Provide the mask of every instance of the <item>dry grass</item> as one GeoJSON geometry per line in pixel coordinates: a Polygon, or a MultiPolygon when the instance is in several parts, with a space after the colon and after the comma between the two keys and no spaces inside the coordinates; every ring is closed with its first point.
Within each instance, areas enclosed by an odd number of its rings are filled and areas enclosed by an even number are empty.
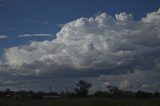
{"type": "Polygon", "coordinates": [[[42,99],[12,99],[0,98],[0,106],[160,106],[160,99],[120,99],[116,100],[116,99],[99,98],[83,98],[67,99],[44,99],[46,100],[42,99]]]}

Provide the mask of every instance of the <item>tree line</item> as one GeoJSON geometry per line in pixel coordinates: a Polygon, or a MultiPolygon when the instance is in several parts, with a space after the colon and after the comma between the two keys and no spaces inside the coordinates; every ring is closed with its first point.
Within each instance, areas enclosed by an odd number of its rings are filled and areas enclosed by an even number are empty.
{"type": "Polygon", "coordinates": [[[126,98],[160,98],[160,92],[156,92],[152,93],[151,92],[139,91],[135,92],[131,91],[122,90],[117,87],[113,86],[107,86],[107,89],[109,90],[103,91],[96,91],[95,93],[91,94],[89,94],[89,90],[92,86],[91,84],[86,81],[82,80],[81,80],[76,83],[76,87],[71,90],[65,89],[67,90],[59,93],[57,92],[51,92],[53,91],[47,92],[40,91],[36,92],[23,90],[17,91],[12,91],[9,89],[4,90],[6,91],[0,91],[0,97],[7,98],[15,98],[13,99],[22,98],[32,98],[39,99],[56,98],[67,98],[84,97],[101,97],[117,99],[126,98]]]}

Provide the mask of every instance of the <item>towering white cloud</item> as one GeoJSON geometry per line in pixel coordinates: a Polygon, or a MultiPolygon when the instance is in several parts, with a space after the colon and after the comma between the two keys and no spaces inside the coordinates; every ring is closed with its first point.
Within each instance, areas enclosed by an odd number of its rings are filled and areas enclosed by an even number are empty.
{"type": "MultiPolygon", "coordinates": [[[[160,30],[159,32],[160,25],[159,20],[160,20],[159,10],[149,14],[140,21],[134,21],[132,14],[123,13],[117,14],[113,17],[105,13],[103,13],[95,17],[87,18],[81,18],[74,21],[68,23],[63,26],[61,30],[56,34],[57,38],[50,41],[37,42],[33,42],[29,45],[21,46],[14,47],[6,49],[5,54],[6,63],[17,70],[21,70],[25,74],[31,73],[32,74],[54,72],[59,72],[65,70],[70,70],[78,72],[79,70],[84,71],[91,72],[93,71],[97,76],[97,73],[106,75],[111,74],[118,74],[123,72],[123,76],[127,79],[125,76],[138,76],[139,74],[125,74],[129,71],[140,70],[140,76],[147,76],[153,70],[149,70],[156,64],[154,63],[159,63],[160,57],[160,30]],[[144,74],[146,69],[150,71],[144,74]]],[[[123,86],[127,86],[130,82],[127,80],[122,83],[123,86]]],[[[154,71],[155,74],[159,73],[159,71],[154,71]]],[[[139,80],[143,80],[143,77],[142,78],[139,80]]],[[[114,77],[117,78],[117,76],[114,77]]]]}
{"type": "Polygon", "coordinates": [[[156,22],[154,23],[158,22],[159,25],[160,19],[160,9],[157,10],[159,11],[148,13],[147,16],[144,18],[142,18],[143,23],[144,22],[151,23],[156,22]]]}

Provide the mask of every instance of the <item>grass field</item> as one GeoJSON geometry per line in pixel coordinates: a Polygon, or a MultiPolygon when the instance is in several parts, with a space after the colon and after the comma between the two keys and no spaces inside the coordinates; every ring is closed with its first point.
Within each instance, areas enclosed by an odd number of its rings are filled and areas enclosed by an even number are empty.
{"type": "Polygon", "coordinates": [[[160,106],[160,99],[117,99],[119,100],[114,99],[98,98],[83,98],[67,99],[11,99],[7,98],[9,99],[0,98],[0,106],[160,106]]]}

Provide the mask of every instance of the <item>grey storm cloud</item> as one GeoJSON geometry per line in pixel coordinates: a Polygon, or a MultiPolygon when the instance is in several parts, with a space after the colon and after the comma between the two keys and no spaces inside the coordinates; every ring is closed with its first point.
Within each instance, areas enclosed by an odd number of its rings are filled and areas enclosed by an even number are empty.
{"type": "Polygon", "coordinates": [[[94,79],[97,81],[103,82],[103,84],[115,84],[118,86],[128,88],[132,85],[138,89],[140,84],[142,88],[147,87],[156,90],[155,87],[160,86],[158,82],[159,78],[154,76],[160,74],[157,68],[160,62],[160,9],[159,10],[151,13],[148,13],[147,16],[138,21],[134,21],[132,14],[123,13],[117,14],[113,17],[107,14],[108,13],[103,13],[95,17],[85,18],[80,18],[64,25],[60,31],[56,35],[57,37],[51,41],[33,42],[29,45],[19,46],[6,49],[4,55],[4,63],[15,73],[21,74],[25,76],[30,75],[42,76],[45,75],[53,76],[60,75],[58,76],[64,75],[65,77],[65,73],[70,73],[72,77],[77,76],[85,76],[89,78],[92,77],[98,77],[94,79]],[[147,78],[150,82],[145,82],[147,78]],[[136,81],[137,78],[141,81],[136,81]]]}

